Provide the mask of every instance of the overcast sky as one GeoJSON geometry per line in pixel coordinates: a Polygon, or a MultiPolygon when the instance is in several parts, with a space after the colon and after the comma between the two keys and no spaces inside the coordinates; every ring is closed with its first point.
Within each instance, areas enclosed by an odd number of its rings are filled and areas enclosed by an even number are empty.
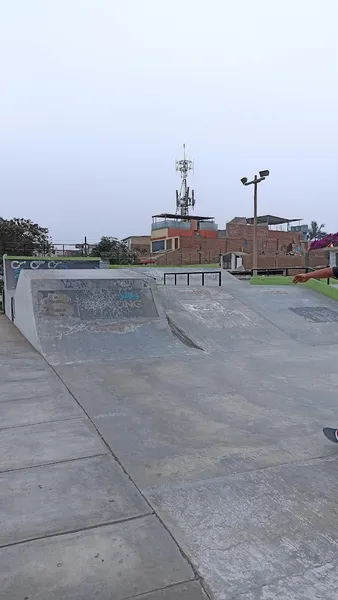
{"type": "Polygon", "coordinates": [[[190,184],[195,188],[196,213],[215,217],[221,229],[233,216],[252,216],[252,188],[244,188],[239,181],[242,176],[252,177],[259,169],[270,169],[271,175],[259,188],[259,213],[324,222],[328,231],[338,230],[337,148],[338,144],[338,1],[330,0],[1,0],[0,35],[0,179],[1,217],[28,217],[49,228],[54,241],[80,242],[86,234],[91,242],[106,234],[119,237],[149,233],[152,213],[175,211],[175,192],[180,180],[174,168],[175,158],[181,158],[183,141],[196,167],[190,184]]]}

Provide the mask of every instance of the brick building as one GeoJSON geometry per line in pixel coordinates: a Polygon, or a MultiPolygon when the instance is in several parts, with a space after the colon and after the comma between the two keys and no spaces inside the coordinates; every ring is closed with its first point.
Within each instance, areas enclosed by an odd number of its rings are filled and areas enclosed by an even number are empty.
{"type": "MultiPolygon", "coordinates": [[[[213,217],[191,216],[183,217],[179,215],[167,213],[152,216],[151,236],[130,236],[124,240],[129,249],[138,253],[142,262],[151,262],[160,265],[174,265],[207,264],[218,263],[220,255],[229,252],[243,252],[243,264],[245,268],[252,268],[253,233],[253,218],[236,217],[226,224],[226,229],[218,229],[213,217]]],[[[258,258],[258,265],[262,268],[271,268],[304,266],[307,259],[310,266],[326,265],[327,257],[325,253],[320,251],[313,253],[306,259],[307,242],[303,242],[303,236],[300,230],[291,229],[290,224],[297,220],[285,219],[269,215],[258,217],[257,230],[258,258]]]]}
{"type": "MultiPolygon", "coordinates": [[[[220,230],[212,217],[190,216],[186,218],[171,214],[166,213],[153,216],[151,238],[151,246],[152,256],[156,264],[170,264],[174,265],[218,263],[220,254],[237,251],[245,254],[245,266],[251,269],[253,237],[253,219],[248,219],[244,217],[236,217],[231,221],[227,223],[225,230],[220,230]]],[[[290,231],[289,227],[292,220],[267,215],[258,218],[257,237],[259,260],[264,266],[271,267],[275,266],[278,256],[291,266],[296,263],[300,265],[304,257],[301,256],[302,244],[302,237],[300,232],[290,231]],[[279,225],[279,231],[272,228],[279,225]],[[280,229],[287,226],[287,230],[280,229]]]]}
{"type": "MultiPolygon", "coordinates": [[[[286,219],[270,215],[265,215],[257,217],[257,237],[258,253],[264,255],[277,254],[287,254],[299,252],[303,238],[300,231],[293,231],[289,229],[290,224],[297,219],[286,219]],[[281,228],[286,225],[286,230],[281,228]],[[279,227],[279,229],[273,229],[273,227],[279,227]]],[[[252,253],[253,237],[253,218],[236,217],[226,225],[226,237],[228,241],[228,251],[244,251],[250,254],[252,253]]]]}
{"type": "Polygon", "coordinates": [[[150,235],[143,235],[141,236],[130,236],[121,240],[126,244],[128,248],[131,252],[135,252],[137,254],[150,254],[150,235]]]}
{"type": "Polygon", "coordinates": [[[224,252],[225,244],[225,238],[220,237],[220,233],[213,217],[193,216],[187,216],[183,217],[175,214],[167,213],[157,215],[153,215],[151,234],[151,250],[153,258],[157,264],[201,264],[207,262],[218,262],[220,253],[224,252]]]}

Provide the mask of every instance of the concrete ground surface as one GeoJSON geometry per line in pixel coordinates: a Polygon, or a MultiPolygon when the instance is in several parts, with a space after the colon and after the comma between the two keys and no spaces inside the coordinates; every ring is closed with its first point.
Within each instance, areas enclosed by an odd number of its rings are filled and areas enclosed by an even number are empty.
{"type": "Polygon", "coordinates": [[[266,288],[224,277],[222,287],[158,286],[159,300],[168,319],[196,345],[192,348],[182,343],[176,355],[177,337],[167,353],[165,347],[130,359],[66,362],[61,357],[52,369],[4,317],[0,321],[0,417],[0,510],[1,514],[0,587],[3,600],[121,600],[131,598],[150,600],[299,600],[338,599],[338,537],[336,487],[338,472],[338,449],[321,435],[322,426],[338,426],[337,369],[338,303],[304,287],[266,288]]]}
{"type": "Polygon", "coordinates": [[[0,319],[0,502],[1,525],[0,538],[0,596],[2,600],[117,600],[132,598],[147,600],[204,600],[206,596],[191,566],[150,505],[115,459],[103,439],[58,376],[3,315],[0,319]]]}

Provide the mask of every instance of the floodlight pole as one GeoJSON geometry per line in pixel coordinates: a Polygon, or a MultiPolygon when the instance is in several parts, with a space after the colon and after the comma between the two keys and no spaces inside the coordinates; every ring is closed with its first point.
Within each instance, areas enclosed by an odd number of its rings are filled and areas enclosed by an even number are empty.
{"type": "Polygon", "coordinates": [[[256,174],[253,181],[254,189],[254,211],[253,234],[253,261],[252,265],[253,271],[253,277],[257,276],[258,261],[257,244],[257,196],[258,178],[256,174]]]}
{"type": "Polygon", "coordinates": [[[252,272],[253,276],[257,276],[258,262],[258,255],[257,232],[257,191],[258,183],[265,180],[266,177],[269,176],[269,170],[261,171],[259,173],[260,176],[255,175],[253,181],[248,181],[246,177],[242,177],[241,181],[244,186],[254,185],[254,208],[253,231],[253,253],[252,272]]]}

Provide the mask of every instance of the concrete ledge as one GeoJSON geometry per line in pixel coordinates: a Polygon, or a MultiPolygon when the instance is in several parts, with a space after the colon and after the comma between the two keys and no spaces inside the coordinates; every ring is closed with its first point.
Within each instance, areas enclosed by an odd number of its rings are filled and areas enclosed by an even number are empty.
{"type": "Polygon", "coordinates": [[[251,277],[250,280],[250,284],[253,285],[293,285],[292,281],[292,277],[279,276],[275,276],[271,275],[273,276],[259,276],[251,277]]]}
{"type": "Polygon", "coordinates": [[[335,288],[337,287],[332,287],[331,285],[327,285],[326,280],[322,280],[310,279],[305,285],[315,291],[323,294],[334,300],[338,301],[338,289],[335,288]]]}

